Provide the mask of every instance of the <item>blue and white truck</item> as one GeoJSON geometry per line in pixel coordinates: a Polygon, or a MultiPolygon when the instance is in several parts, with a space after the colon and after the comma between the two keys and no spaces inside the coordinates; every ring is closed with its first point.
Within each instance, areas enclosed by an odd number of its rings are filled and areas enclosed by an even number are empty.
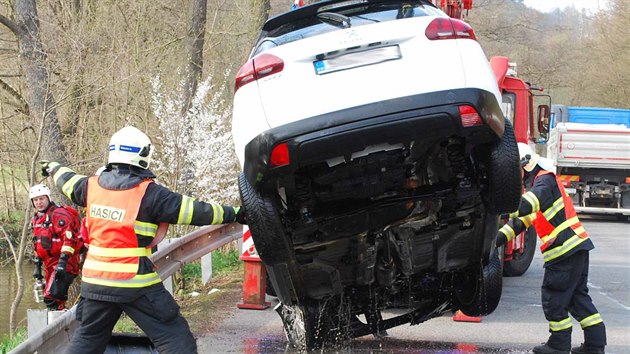
{"type": "Polygon", "coordinates": [[[577,211],[582,213],[615,214],[624,218],[630,214],[630,109],[583,107],[569,107],[561,105],[552,105],[551,128],[547,145],[547,157],[556,161],[558,175],[568,193],[572,196],[577,211]]]}

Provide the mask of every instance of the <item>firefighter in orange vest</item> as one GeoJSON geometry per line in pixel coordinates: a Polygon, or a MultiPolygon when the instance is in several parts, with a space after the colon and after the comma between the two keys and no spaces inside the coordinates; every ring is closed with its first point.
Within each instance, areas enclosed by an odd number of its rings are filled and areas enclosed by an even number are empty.
{"type": "Polygon", "coordinates": [[[66,353],[103,353],[108,343],[114,326],[124,311],[147,335],[160,353],[197,353],[196,342],[176,302],[164,286],[150,259],[151,247],[160,223],[199,225],[219,224],[237,222],[245,224],[245,216],[239,207],[226,206],[198,201],[190,197],[176,193],[154,182],[155,176],[149,169],[153,147],[149,138],[141,131],[133,127],[128,126],[113,134],[110,140],[107,168],[98,176],[82,176],[56,162],[42,161],[42,172],[53,177],[56,186],[69,198],[79,205],[86,207],[87,231],[89,238],[89,248],[82,272],[81,298],[77,308],[77,318],[81,324],[72,338],[66,353]]]}
{"type": "Polygon", "coordinates": [[[34,279],[41,281],[44,277],[41,270],[43,264],[45,273],[44,303],[50,311],[65,309],[65,305],[68,295],[68,289],[79,272],[79,256],[82,246],[77,237],[79,226],[78,212],[69,206],[59,206],[52,201],[50,190],[46,185],[38,184],[30,188],[29,197],[33,206],[36,210],[31,221],[31,225],[33,232],[33,246],[35,266],[33,274],[34,279]]]}
{"type": "Polygon", "coordinates": [[[496,241],[498,247],[502,246],[526,229],[533,225],[542,243],[540,247],[544,261],[544,277],[541,291],[544,314],[549,323],[550,335],[547,342],[534,348],[533,352],[537,354],[557,354],[570,352],[574,354],[595,353],[604,353],[604,348],[607,343],[605,325],[588,292],[589,251],[595,247],[577,216],[571,199],[556,176],[552,160],[540,157],[527,144],[519,143],[518,147],[524,174],[524,184],[530,188],[522,197],[518,211],[510,215],[510,219],[499,231],[496,241]],[[578,347],[571,348],[572,321],[569,314],[579,322],[584,333],[584,342],[578,347]]]}

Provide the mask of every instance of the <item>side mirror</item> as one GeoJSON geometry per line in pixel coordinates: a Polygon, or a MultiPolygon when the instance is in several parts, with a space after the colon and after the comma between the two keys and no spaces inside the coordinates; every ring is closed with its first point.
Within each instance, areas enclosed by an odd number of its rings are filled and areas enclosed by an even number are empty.
{"type": "Polygon", "coordinates": [[[538,106],[537,115],[538,129],[539,133],[543,136],[547,136],[549,132],[550,109],[549,105],[544,105],[544,104],[538,106]]]}

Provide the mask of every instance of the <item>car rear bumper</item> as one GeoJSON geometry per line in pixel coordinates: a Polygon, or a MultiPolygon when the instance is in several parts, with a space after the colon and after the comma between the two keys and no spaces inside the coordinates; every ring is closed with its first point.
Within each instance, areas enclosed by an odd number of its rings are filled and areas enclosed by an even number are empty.
{"type": "Polygon", "coordinates": [[[244,173],[250,184],[257,189],[261,187],[261,183],[273,182],[279,176],[291,174],[298,168],[327,160],[341,155],[348,156],[369,146],[386,143],[393,145],[430,137],[462,136],[472,143],[480,143],[489,142],[503,135],[504,117],[496,97],[490,92],[480,89],[469,88],[429,93],[393,99],[351,108],[301,120],[265,131],[245,146],[244,173]],[[280,143],[287,143],[291,164],[279,167],[269,166],[269,159],[272,149],[280,143]],[[474,106],[485,124],[467,127],[462,127],[459,109],[461,105],[474,106]]]}

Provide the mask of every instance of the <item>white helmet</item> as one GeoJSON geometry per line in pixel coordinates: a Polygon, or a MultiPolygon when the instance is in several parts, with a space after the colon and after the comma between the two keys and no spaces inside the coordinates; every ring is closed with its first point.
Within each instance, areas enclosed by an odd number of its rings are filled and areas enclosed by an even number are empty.
{"type": "Polygon", "coordinates": [[[523,143],[518,143],[518,147],[521,166],[525,171],[530,172],[534,169],[537,164],[544,169],[551,172],[555,172],[555,168],[553,160],[541,157],[531,149],[530,145],[523,143]]]}
{"type": "Polygon", "coordinates": [[[118,163],[127,164],[147,169],[150,163],[153,149],[149,137],[137,128],[131,126],[127,126],[113,134],[109,143],[109,151],[108,164],[118,163]]]}
{"type": "Polygon", "coordinates": [[[49,188],[45,185],[41,184],[37,184],[37,185],[32,186],[29,191],[29,199],[31,200],[34,198],[45,195],[48,197],[49,201],[51,200],[51,192],[49,188]]]}

